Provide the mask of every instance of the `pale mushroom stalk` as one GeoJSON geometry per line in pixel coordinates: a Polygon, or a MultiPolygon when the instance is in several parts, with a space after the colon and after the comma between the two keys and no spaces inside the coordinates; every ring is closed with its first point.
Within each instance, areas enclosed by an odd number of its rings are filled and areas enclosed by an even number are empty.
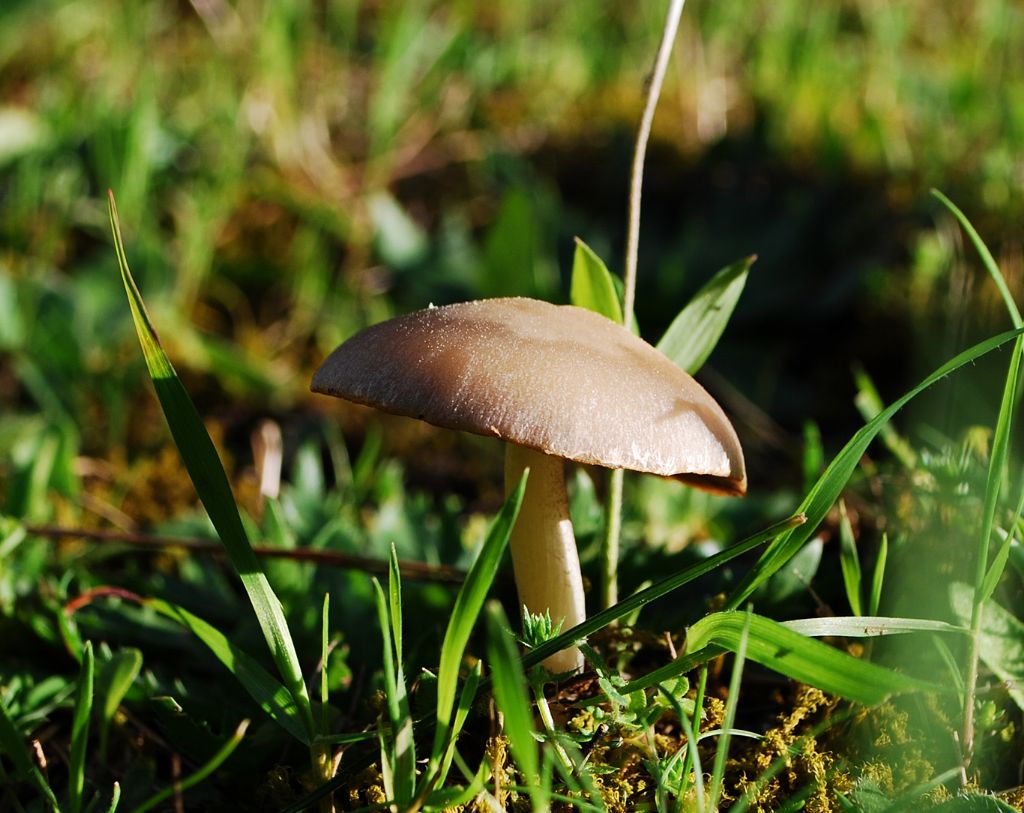
{"type": "MultiPolygon", "coordinates": [[[[505,453],[505,494],[514,489],[526,467],[530,470],[525,495],[509,541],[520,605],[524,605],[532,613],[550,612],[552,623],[565,631],[586,619],[582,578],[572,524],[569,516],[563,459],[509,443],[505,453]]],[[[583,655],[574,647],[551,656],[543,662],[545,667],[555,673],[577,670],[583,666],[583,655]]]]}

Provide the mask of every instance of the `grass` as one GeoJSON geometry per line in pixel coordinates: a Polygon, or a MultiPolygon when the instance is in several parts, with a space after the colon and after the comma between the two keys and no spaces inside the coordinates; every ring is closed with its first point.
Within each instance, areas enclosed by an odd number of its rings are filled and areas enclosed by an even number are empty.
{"type": "Polygon", "coordinates": [[[663,9],[615,13],[590,2],[487,10],[462,3],[121,5],[59,1],[9,4],[0,19],[0,393],[0,810],[298,809],[769,810],[1009,809],[1021,739],[1021,483],[1013,428],[1021,352],[1017,239],[1021,16],[1011,3],[989,0],[970,10],[862,3],[687,6],[654,127],[635,309],[625,308],[618,270],[626,173],[617,134],[634,129],[663,9]],[[505,546],[519,497],[502,502],[489,447],[340,407],[341,430],[305,392],[317,358],[357,328],[403,310],[480,294],[525,293],[594,308],[619,321],[635,310],[640,331],[684,368],[727,376],[741,394],[779,393],[760,410],[715,383],[750,442],[752,497],[739,505],[650,479],[626,478],[620,507],[588,470],[572,473],[571,506],[596,613],[572,631],[534,625],[528,648],[516,647],[505,546]],[[854,233],[872,205],[893,213],[896,250],[827,258],[832,286],[774,298],[799,276],[799,245],[820,240],[797,185],[855,187],[877,177],[869,204],[828,210],[827,233],[854,233]],[[920,343],[882,357],[856,344],[862,333],[833,314],[876,316],[895,306],[920,343]],[[728,172],[768,179],[776,217],[751,225],[728,172]],[[557,682],[539,666],[545,655],[579,640],[589,660],[586,676],[557,682]],[[561,170],[569,155],[600,156],[623,179],[612,195],[588,193],[607,167],[561,170]],[[266,418],[280,431],[283,457],[248,439],[266,418]],[[957,252],[954,224],[968,236],[993,287],[957,252]],[[601,538],[621,511],[622,551],[601,561],[601,538]],[[112,252],[101,193],[110,186],[125,214],[123,238],[111,200],[112,252]],[[687,168],[707,163],[715,180],[686,194],[687,168]],[[948,189],[979,228],[947,199],[927,204],[928,185],[948,189]],[[834,315],[824,343],[805,330],[819,314],[834,315]],[[906,352],[899,375],[879,361],[906,352]],[[863,354],[853,378],[844,360],[863,354]],[[158,398],[139,386],[148,372],[158,398]]]}

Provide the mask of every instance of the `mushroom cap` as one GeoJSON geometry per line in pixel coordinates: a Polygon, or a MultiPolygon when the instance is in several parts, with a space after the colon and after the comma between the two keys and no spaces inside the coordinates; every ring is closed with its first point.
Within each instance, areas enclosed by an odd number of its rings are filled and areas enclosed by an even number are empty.
{"type": "Polygon", "coordinates": [[[674,477],[706,490],[730,494],[745,494],[746,480],[743,454],[734,429],[717,403],[695,380],[656,349],[611,320],[589,310],[521,297],[467,302],[413,312],[364,329],[336,348],[313,375],[312,390],[444,427],[488,435],[573,461],[674,477]]]}

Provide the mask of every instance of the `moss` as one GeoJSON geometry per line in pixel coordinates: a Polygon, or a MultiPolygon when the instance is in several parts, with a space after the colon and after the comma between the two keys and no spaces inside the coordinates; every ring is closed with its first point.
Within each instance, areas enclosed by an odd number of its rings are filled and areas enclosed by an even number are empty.
{"type": "Polygon", "coordinates": [[[734,740],[733,757],[727,765],[723,802],[731,801],[749,793],[753,796],[751,810],[766,813],[777,809],[786,800],[798,794],[805,795],[804,809],[813,813],[831,813],[840,809],[835,796],[836,791],[846,792],[852,785],[852,779],[839,765],[829,746],[818,738],[805,737],[809,726],[834,711],[838,701],[813,688],[801,686],[797,691],[792,707],[778,716],[776,725],[767,731],[760,741],[743,741],[742,745],[734,740]],[[765,780],[766,773],[780,763],[781,767],[765,780]]]}

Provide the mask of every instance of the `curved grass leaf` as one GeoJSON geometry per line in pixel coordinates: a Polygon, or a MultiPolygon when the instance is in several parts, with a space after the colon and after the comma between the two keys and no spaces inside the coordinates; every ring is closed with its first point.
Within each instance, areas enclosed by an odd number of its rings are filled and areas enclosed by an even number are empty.
{"type": "Polygon", "coordinates": [[[281,606],[253,552],[240,518],[228,480],[214,446],[195,407],[161,346],[127,262],[113,192],[108,194],[108,211],[119,268],[147,368],[172,435],[199,496],[247,593],[275,662],[295,703],[306,731],[305,741],[310,742],[316,734],[310,702],[295,649],[281,606]]]}
{"type": "Polygon", "coordinates": [[[1024,329],[1015,329],[997,335],[981,342],[964,351],[939,367],[916,386],[881,412],[857,432],[835,457],[801,503],[798,510],[806,515],[807,522],[801,526],[781,535],[772,542],[726,603],[727,609],[735,609],[800,549],[811,537],[839,496],[867,448],[881,429],[906,403],[943,378],[1006,343],[1024,334],[1024,329]]]}
{"type": "Polygon", "coordinates": [[[622,307],[610,272],[599,256],[583,241],[577,236],[574,255],[570,288],[570,300],[573,305],[594,311],[621,325],[623,321],[622,307]]]}
{"type": "Polygon", "coordinates": [[[997,287],[1009,313],[1014,327],[1024,327],[1024,321],[993,256],[978,233],[963,212],[947,197],[940,190],[932,189],[931,194],[939,200],[956,218],[976,249],[986,270],[997,287]]]}
{"type": "MultiPolygon", "coordinates": [[[[928,683],[858,659],[763,616],[751,615],[746,657],[786,676],[849,700],[869,705],[880,703],[892,694],[914,691],[941,691],[943,687],[928,683]]],[[[734,610],[707,615],[687,630],[687,654],[624,687],[620,691],[630,692],[653,685],[683,673],[725,651],[737,651],[747,614],[734,610]]]]}
{"type": "Polygon", "coordinates": [[[694,296],[673,321],[658,343],[657,348],[685,371],[693,374],[701,367],[713,350],[726,326],[743,291],[749,270],[757,256],[750,256],[734,263],[716,273],[694,296]]]}
{"type": "MultiPolygon", "coordinates": [[[[750,614],[746,657],[791,678],[853,701],[871,705],[881,702],[891,694],[920,690],[937,690],[941,688],[868,662],[857,659],[833,647],[803,635],[771,619],[750,614]]],[[[748,614],[736,611],[712,613],[687,629],[687,651],[698,650],[710,645],[718,646],[731,651],[738,651],[748,614]]]]}
{"type": "Polygon", "coordinates": [[[178,606],[161,599],[151,599],[145,603],[162,615],[180,623],[208,647],[211,652],[235,677],[246,691],[269,716],[290,734],[304,744],[309,745],[310,741],[291,694],[284,685],[275,678],[250,656],[236,646],[222,633],[209,623],[178,606]]]}

